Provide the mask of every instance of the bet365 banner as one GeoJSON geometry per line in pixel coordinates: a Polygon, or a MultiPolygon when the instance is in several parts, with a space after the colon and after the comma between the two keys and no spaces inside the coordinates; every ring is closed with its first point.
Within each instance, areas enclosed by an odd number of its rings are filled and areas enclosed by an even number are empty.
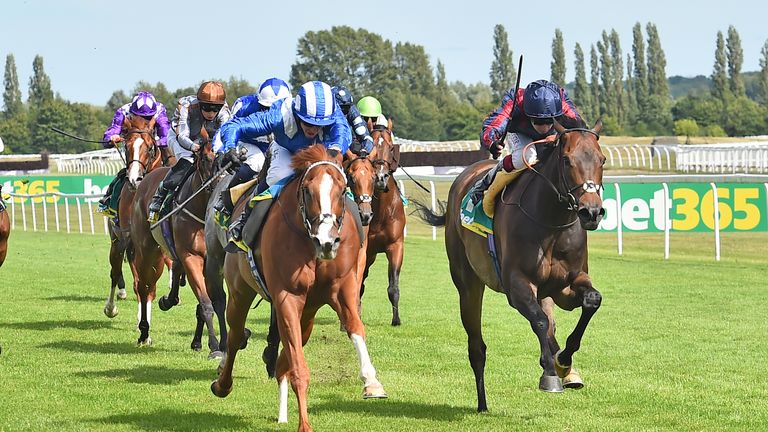
{"type": "MultiPolygon", "coordinates": [[[[603,204],[606,214],[598,229],[604,231],[616,231],[620,218],[623,231],[630,232],[662,232],[665,228],[665,199],[669,210],[668,226],[671,231],[684,232],[700,232],[713,231],[715,227],[715,192],[709,183],[667,183],[669,193],[666,197],[662,184],[642,184],[626,183],[620,184],[620,209],[617,209],[616,189],[614,183],[604,183],[603,204]]],[[[768,204],[765,185],[761,183],[717,183],[717,205],[720,230],[733,232],[748,231],[768,231],[768,204]]]]}
{"type": "MultiPolygon", "coordinates": [[[[8,194],[35,195],[47,193],[55,193],[97,195],[102,195],[113,178],[112,176],[17,176],[9,177],[0,177],[0,184],[2,184],[2,194],[8,194]]],[[[13,197],[14,202],[20,204],[23,200],[28,204],[32,199],[36,203],[42,203],[43,197],[29,198],[13,197]]],[[[63,202],[63,198],[56,196],[49,196],[45,198],[47,203],[63,202]]],[[[99,200],[95,197],[94,201],[99,200]]]]}

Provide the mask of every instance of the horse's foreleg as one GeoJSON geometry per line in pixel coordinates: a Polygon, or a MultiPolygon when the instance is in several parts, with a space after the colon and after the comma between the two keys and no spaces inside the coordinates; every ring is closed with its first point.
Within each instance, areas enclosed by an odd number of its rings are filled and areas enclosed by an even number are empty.
{"type": "MultiPolygon", "coordinates": [[[[171,261],[169,276],[169,285],[170,289],[168,294],[161,297],[158,303],[159,308],[163,311],[166,311],[180,303],[179,294],[179,289],[184,272],[183,266],[181,262],[171,261]]],[[[164,258],[166,262],[167,266],[167,259],[164,258]]]]}
{"type": "MultiPolygon", "coordinates": [[[[554,360],[549,341],[549,318],[539,304],[528,281],[519,274],[503,274],[508,303],[527,319],[540,344],[540,365],[543,371],[539,384],[539,389],[548,392],[563,392],[563,386],[555,370],[554,360]]],[[[512,268],[511,264],[501,268],[512,268]]]]}
{"type": "MultiPolygon", "coordinates": [[[[305,304],[305,298],[289,294],[285,291],[271,287],[270,291],[279,293],[277,296],[273,295],[274,302],[276,310],[278,326],[283,349],[278,360],[277,379],[281,390],[284,385],[285,379],[287,378],[297,398],[299,415],[299,430],[312,430],[308,420],[307,399],[307,391],[310,377],[303,350],[304,338],[310,335],[304,332],[303,311],[305,304]]],[[[278,415],[278,422],[287,422],[287,400],[283,400],[283,394],[281,393],[278,415]]],[[[311,333],[311,325],[308,329],[311,333]]]]}
{"type": "MultiPolygon", "coordinates": [[[[110,292],[104,307],[104,314],[111,319],[118,315],[119,311],[117,306],[115,303],[115,295],[122,280],[122,263],[123,251],[121,250],[119,240],[112,235],[112,240],[110,248],[109,259],[111,268],[110,273],[111,285],[110,292]]],[[[125,292],[124,281],[121,289],[123,298],[126,297],[125,292]]]]}
{"type": "Polygon", "coordinates": [[[219,378],[211,384],[211,390],[213,394],[219,397],[226,397],[232,390],[233,381],[232,376],[233,367],[236,355],[245,337],[245,323],[249,309],[255,297],[255,293],[241,278],[237,278],[232,284],[230,288],[230,297],[226,309],[226,315],[230,330],[229,337],[227,344],[227,353],[222,360],[219,367],[219,378]]]}
{"type": "Polygon", "coordinates": [[[579,350],[582,338],[590,321],[601,305],[602,297],[600,293],[593,287],[589,276],[585,273],[581,272],[576,276],[571,284],[571,291],[576,294],[567,299],[555,299],[565,303],[569,300],[579,302],[582,309],[581,315],[574,329],[566,340],[566,344],[564,349],[556,353],[554,359],[560,375],[564,377],[564,382],[566,386],[572,388],[580,388],[584,385],[577,373],[572,367],[572,358],[574,353],[579,350]]]}
{"type": "Polygon", "coordinates": [[[560,350],[559,344],[556,339],[556,324],[554,314],[554,308],[555,304],[552,298],[546,297],[540,301],[540,305],[545,314],[547,315],[549,323],[549,327],[547,335],[551,353],[552,352],[556,352],[560,350]]]}
{"type": "Polygon", "coordinates": [[[201,324],[204,323],[208,331],[208,337],[209,359],[220,358],[222,354],[219,350],[219,343],[216,337],[213,321],[213,315],[214,311],[212,303],[207,291],[205,279],[203,275],[204,263],[204,257],[200,255],[190,254],[183,258],[183,262],[190,285],[198,301],[199,310],[198,319],[198,328],[195,334],[196,339],[192,342],[197,342],[199,350],[200,344],[200,339],[202,331],[201,324]]]}
{"type": "Polygon", "coordinates": [[[484,381],[484,372],[486,361],[486,345],[483,340],[481,323],[484,288],[483,283],[473,275],[462,276],[461,272],[470,272],[471,268],[467,262],[466,267],[460,268],[451,266],[451,275],[459,293],[460,305],[460,313],[463,326],[467,335],[468,358],[475,378],[477,397],[477,412],[483,412],[488,411],[484,381]]]}
{"type": "Polygon", "coordinates": [[[220,333],[219,346],[218,350],[222,352],[226,352],[227,340],[227,330],[225,309],[226,307],[226,292],[223,285],[223,251],[220,253],[214,253],[210,247],[206,249],[208,253],[204,263],[204,274],[207,292],[211,300],[213,310],[217,317],[220,333]]]}
{"type": "Polygon", "coordinates": [[[267,345],[263,351],[262,355],[262,359],[265,365],[269,378],[274,378],[275,376],[279,344],[280,342],[280,337],[278,329],[276,312],[273,304],[270,304],[270,324],[267,339],[267,345]]]}
{"type": "Polygon", "coordinates": [[[389,300],[392,306],[392,317],[391,326],[397,326],[401,324],[399,313],[399,299],[400,295],[399,284],[399,276],[403,260],[403,243],[402,240],[389,246],[386,251],[386,255],[388,260],[388,278],[389,282],[388,289],[388,294],[389,300]]]}

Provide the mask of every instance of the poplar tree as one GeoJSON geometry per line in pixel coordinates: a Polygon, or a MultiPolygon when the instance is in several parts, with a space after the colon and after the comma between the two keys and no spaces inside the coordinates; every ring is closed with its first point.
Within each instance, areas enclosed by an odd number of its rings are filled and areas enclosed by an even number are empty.
{"type": "Polygon", "coordinates": [[[638,21],[633,28],[633,55],[634,59],[633,82],[635,93],[635,100],[639,111],[645,110],[647,104],[648,88],[648,78],[647,67],[645,57],[645,46],[642,31],[642,27],[638,21]]]}
{"type": "Polygon", "coordinates": [[[553,59],[551,63],[551,81],[565,87],[566,82],[565,81],[566,69],[564,43],[562,33],[559,28],[555,30],[555,36],[552,42],[552,53],[553,59]]]}
{"type": "Polygon", "coordinates": [[[626,61],[626,71],[627,75],[626,84],[626,121],[633,121],[637,119],[638,114],[638,110],[635,92],[635,80],[632,75],[634,69],[632,56],[627,52],[626,61]]]}
{"type": "Polygon", "coordinates": [[[760,99],[762,103],[768,105],[768,41],[767,39],[762,48],[761,53],[761,57],[759,63],[761,68],[758,80],[758,87],[759,91],[760,99]]]}
{"type": "Polygon", "coordinates": [[[573,98],[575,103],[579,109],[584,119],[588,119],[594,121],[594,117],[592,103],[592,97],[586,76],[584,54],[582,49],[579,43],[576,43],[574,51],[575,59],[575,84],[573,98]]]}
{"type": "Polygon", "coordinates": [[[670,93],[665,70],[666,66],[666,60],[665,55],[661,46],[659,35],[655,25],[649,22],[646,27],[648,38],[648,57],[647,61],[648,67],[648,78],[649,94],[665,98],[670,98],[670,93]]]}
{"type": "Polygon", "coordinates": [[[718,31],[717,35],[715,57],[712,76],[712,95],[716,98],[722,101],[725,101],[730,93],[727,80],[727,63],[724,38],[722,32],[718,31]]]}
{"type": "Polygon", "coordinates": [[[613,81],[613,63],[612,58],[609,52],[610,46],[610,41],[607,33],[603,30],[602,35],[602,40],[598,41],[597,45],[600,55],[600,111],[606,116],[615,117],[616,113],[613,81]]]}
{"type": "Polygon", "coordinates": [[[491,88],[493,92],[494,101],[499,101],[503,97],[504,93],[514,85],[517,72],[514,65],[513,58],[513,54],[509,47],[507,33],[503,25],[499,24],[494,27],[494,45],[493,49],[494,59],[491,66],[490,75],[491,88]]]}
{"type": "Polygon", "coordinates": [[[734,96],[739,97],[745,96],[745,85],[741,73],[743,62],[743,50],[741,44],[740,37],[734,26],[729,26],[726,42],[726,46],[728,65],[729,86],[731,91],[734,96]]]}
{"type": "Polygon", "coordinates": [[[38,107],[53,100],[53,93],[50,79],[44,71],[43,60],[42,56],[38,55],[34,58],[33,65],[33,74],[30,78],[29,83],[29,101],[31,105],[38,107]]]}
{"type": "Polygon", "coordinates": [[[23,108],[21,97],[21,92],[18,79],[17,70],[13,54],[8,54],[6,58],[4,81],[4,87],[3,100],[5,108],[5,114],[6,118],[11,118],[20,112],[23,108]]]}
{"type": "Polygon", "coordinates": [[[599,63],[597,51],[595,45],[591,45],[590,60],[590,68],[591,72],[590,77],[590,85],[592,98],[591,99],[592,114],[596,119],[601,117],[604,113],[601,109],[600,88],[599,81],[599,63]]]}
{"type": "Polygon", "coordinates": [[[615,115],[620,125],[624,124],[626,116],[626,110],[624,92],[624,84],[623,75],[624,71],[623,62],[623,56],[620,44],[619,35],[613,28],[610,35],[611,56],[613,65],[612,74],[612,95],[614,99],[613,103],[615,111],[615,115]]]}

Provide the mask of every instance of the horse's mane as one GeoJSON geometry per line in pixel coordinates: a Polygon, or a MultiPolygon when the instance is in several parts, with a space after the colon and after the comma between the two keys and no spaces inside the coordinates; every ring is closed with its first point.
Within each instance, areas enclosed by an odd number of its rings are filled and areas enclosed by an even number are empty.
{"type": "Polygon", "coordinates": [[[582,128],[587,128],[586,122],[580,117],[575,119],[563,115],[556,118],[557,122],[567,129],[582,128]]]}
{"type": "Polygon", "coordinates": [[[313,163],[321,161],[330,161],[338,164],[340,153],[334,150],[329,150],[322,144],[315,144],[294,154],[291,161],[291,167],[298,172],[304,171],[313,163]]]}

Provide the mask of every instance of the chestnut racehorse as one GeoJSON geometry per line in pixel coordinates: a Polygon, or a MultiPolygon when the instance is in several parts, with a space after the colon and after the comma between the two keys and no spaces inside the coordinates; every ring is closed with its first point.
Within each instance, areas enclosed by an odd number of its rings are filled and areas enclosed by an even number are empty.
{"type": "MultiPolygon", "coordinates": [[[[181,268],[198,300],[196,312],[197,324],[191,345],[192,350],[198,351],[202,348],[201,341],[204,325],[208,331],[209,358],[218,358],[222,356],[213,323],[214,309],[206,287],[204,268],[206,258],[205,219],[207,204],[218,179],[214,179],[213,183],[209,184],[180,210],[170,218],[171,235],[175,249],[171,252],[163,236],[163,225],[155,227],[151,234],[166,256],[174,257],[174,269],[181,268]]],[[[195,171],[184,182],[174,200],[175,207],[184,202],[203,186],[215,173],[214,155],[210,144],[203,146],[195,159],[195,171]]],[[[170,292],[158,301],[159,308],[164,311],[168,310],[179,303],[179,284],[171,284],[170,292]]],[[[203,136],[208,135],[204,131],[203,136]]]]}
{"type": "Polygon", "coordinates": [[[5,260],[7,253],[7,244],[10,233],[11,227],[9,216],[6,208],[2,198],[2,185],[0,185],[0,267],[5,260]]]}
{"type": "MultiPolygon", "coordinates": [[[[115,218],[109,218],[109,231],[111,243],[109,257],[111,269],[110,273],[111,285],[110,292],[104,307],[104,314],[110,318],[116,317],[119,311],[115,301],[116,292],[119,299],[126,299],[125,282],[123,275],[123,259],[130,245],[130,217],[136,189],[143,179],[148,173],[162,165],[162,159],[155,141],[154,131],[155,119],[150,120],[137,116],[126,116],[123,125],[126,161],[126,185],[121,189],[118,207],[117,220],[119,226],[115,224],[115,218]]],[[[129,261],[134,278],[134,292],[136,292],[136,274],[131,261],[129,261]]]]}
{"type": "Polygon", "coordinates": [[[370,268],[379,253],[385,253],[388,261],[388,286],[387,293],[392,306],[392,316],[391,325],[396,326],[401,324],[399,313],[399,277],[403,261],[404,247],[404,232],[406,220],[403,202],[393,174],[398,168],[399,154],[398,147],[393,144],[392,129],[392,120],[390,119],[386,128],[378,126],[373,127],[371,133],[374,143],[374,147],[369,157],[373,163],[375,178],[375,191],[373,195],[372,206],[373,215],[369,225],[365,267],[361,289],[361,297],[365,291],[365,282],[370,268]]]}
{"type": "Polygon", "coordinates": [[[481,330],[482,303],[485,286],[505,295],[509,304],[528,320],[540,345],[540,364],[543,370],[539,383],[539,389],[549,392],[562,392],[564,387],[581,388],[584,384],[572,365],[572,356],[579,348],[586,327],[601,303],[602,298],[587,273],[587,230],[595,230],[604,214],[601,195],[604,158],[598,140],[602,125],[599,121],[593,129],[579,127],[566,129],[556,122],[557,138],[549,148],[543,148],[539,155],[550,152],[538,165],[522,173],[497,199],[493,226],[496,263],[489,252],[489,240],[462,227],[459,215],[462,199],[479,177],[492,167],[493,161],[481,161],[470,166],[454,180],[449,193],[447,211],[442,216],[417,203],[423,219],[434,226],[446,225],[445,243],[452,279],[459,293],[461,317],[468,339],[469,360],[475,376],[479,411],[487,411],[484,381],[486,349],[481,330]],[[555,339],[554,304],[567,311],[582,307],[580,318],[562,351],[555,339]]]}
{"type": "Polygon", "coordinates": [[[329,304],[338,315],[357,351],[361,369],[360,376],[364,383],[364,397],[386,397],[383,387],[378,380],[366,346],[364,326],[358,314],[360,275],[361,240],[350,209],[346,207],[346,178],[341,166],[341,155],[317,144],[295,154],[291,163],[297,176],[286,185],[270,209],[255,244],[254,261],[263,274],[268,291],[262,291],[251,270],[247,256],[243,253],[227,254],[225,261],[225,275],[230,292],[227,307],[227,321],[229,325],[228,349],[217,380],[211,384],[212,393],[220,397],[226,397],[233,390],[232,370],[237,352],[244,337],[244,325],[251,304],[257,293],[272,299],[276,311],[280,337],[283,347],[277,362],[276,375],[279,388],[278,422],[287,422],[288,381],[297,395],[299,414],[299,431],[311,431],[307,411],[307,393],[309,373],[304,356],[303,347],[310,337],[316,312],[322,305],[329,304]]]}

